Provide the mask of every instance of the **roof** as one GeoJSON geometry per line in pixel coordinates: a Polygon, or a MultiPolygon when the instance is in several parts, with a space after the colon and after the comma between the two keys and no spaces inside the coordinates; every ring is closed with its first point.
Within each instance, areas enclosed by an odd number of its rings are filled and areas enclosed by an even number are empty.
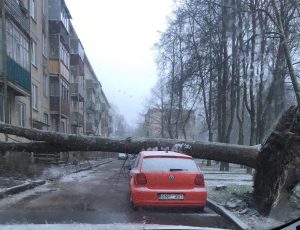
{"type": "Polygon", "coordinates": [[[142,157],[152,157],[156,156],[165,157],[175,157],[188,158],[192,159],[192,157],[188,155],[184,154],[171,151],[143,151],[140,153],[144,156],[142,157]]]}

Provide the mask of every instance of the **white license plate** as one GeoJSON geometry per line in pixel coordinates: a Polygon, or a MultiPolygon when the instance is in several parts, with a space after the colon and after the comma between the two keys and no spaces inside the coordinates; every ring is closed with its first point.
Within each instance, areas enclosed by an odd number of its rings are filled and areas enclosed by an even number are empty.
{"type": "Polygon", "coordinates": [[[184,194],[158,194],[158,199],[161,200],[183,200],[184,198],[184,194]]]}

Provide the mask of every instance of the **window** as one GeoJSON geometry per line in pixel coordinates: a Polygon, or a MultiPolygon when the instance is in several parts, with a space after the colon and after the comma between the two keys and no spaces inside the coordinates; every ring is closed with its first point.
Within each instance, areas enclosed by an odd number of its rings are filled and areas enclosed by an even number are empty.
{"type": "Polygon", "coordinates": [[[16,62],[22,67],[28,71],[29,71],[30,66],[29,55],[29,41],[17,28],[13,23],[8,20],[6,22],[7,48],[7,52],[8,56],[14,60],[16,62]]]}
{"type": "Polygon", "coordinates": [[[49,95],[49,79],[47,75],[45,74],[44,73],[43,86],[43,95],[46,97],[50,96],[49,95]]]}
{"type": "Polygon", "coordinates": [[[140,157],[140,155],[139,153],[135,160],[133,166],[133,167],[135,170],[138,166],[139,161],[140,157]]]}
{"type": "Polygon", "coordinates": [[[61,12],[61,20],[65,27],[68,32],[69,32],[69,19],[68,15],[66,11],[66,9],[63,9],[61,12]]]}
{"type": "Polygon", "coordinates": [[[64,81],[62,81],[61,88],[62,86],[61,90],[62,94],[62,99],[66,101],[67,102],[69,102],[69,85],[64,81]]]}
{"type": "Polygon", "coordinates": [[[64,121],[61,121],[60,124],[60,132],[66,133],[66,126],[64,121]]]}
{"type": "Polygon", "coordinates": [[[63,44],[60,44],[60,59],[69,69],[69,61],[70,63],[69,58],[69,54],[67,50],[65,48],[63,44]]]}
{"type": "Polygon", "coordinates": [[[36,18],[35,11],[35,0],[30,0],[30,15],[34,20],[36,18]]]}
{"type": "Polygon", "coordinates": [[[36,42],[32,40],[31,45],[31,63],[35,66],[37,66],[36,59],[37,61],[36,56],[36,42]]]}
{"type": "Polygon", "coordinates": [[[50,77],[50,96],[60,96],[59,83],[59,81],[57,77],[50,77]]]}
{"type": "Polygon", "coordinates": [[[142,169],[144,172],[149,171],[165,171],[167,172],[172,170],[173,169],[192,172],[197,172],[198,170],[197,166],[193,160],[192,159],[178,158],[157,157],[152,157],[150,158],[144,158],[142,164],[142,169]]]}
{"type": "Polygon", "coordinates": [[[38,108],[38,87],[36,85],[32,84],[32,107],[37,110],[38,108]]]}
{"type": "Polygon", "coordinates": [[[46,58],[47,56],[47,52],[48,46],[46,34],[43,32],[42,36],[43,54],[46,58]]]}
{"type": "Polygon", "coordinates": [[[26,113],[26,105],[24,103],[20,102],[18,104],[18,108],[19,122],[19,126],[25,127],[26,123],[25,125],[26,113]]]}
{"type": "Polygon", "coordinates": [[[49,119],[48,114],[44,113],[43,118],[43,119],[44,124],[48,125],[46,126],[46,130],[48,130],[49,119]]]}
{"type": "Polygon", "coordinates": [[[71,103],[71,105],[72,109],[77,111],[79,107],[78,102],[76,100],[72,100],[71,103]]]}
{"type": "Polygon", "coordinates": [[[58,128],[59,127],[58,122],[58,118],[56,117],[51,116],[51,123],[52,131],[57,131],[55,132],[59,131],[58,128]]]}

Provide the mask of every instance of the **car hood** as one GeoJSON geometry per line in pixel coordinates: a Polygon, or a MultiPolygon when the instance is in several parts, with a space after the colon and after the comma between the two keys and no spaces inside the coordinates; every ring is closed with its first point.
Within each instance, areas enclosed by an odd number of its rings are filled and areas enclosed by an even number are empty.
{"type": "Polygon", "coordinates": [[[126,224],[120,223],[118,224],[98,224],[94,225],[90,224],[37,224],[5,225],[0,225],[1,226],[1,230],[66,230],[64,229],[73,230],[112,230],[116,229],[121,230],[142,230],[167,229],[181,229],[185,230],[189,229],[206,230],[222,230],[219,228],[213,228],[197,227],[176,225],[171,225],[139,224],[126,224]]]}

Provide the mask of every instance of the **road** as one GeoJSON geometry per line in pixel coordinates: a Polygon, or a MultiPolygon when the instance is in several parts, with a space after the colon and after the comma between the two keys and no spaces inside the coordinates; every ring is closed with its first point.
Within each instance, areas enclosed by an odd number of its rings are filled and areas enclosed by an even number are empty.
{"type": "Polygon", "coordinates": [[[99,224],[122,223],[155,224],[165,224],[194,226],[224,228],[231,228],[225,220],[207,207],[201,212],[193,210],[153,209],[141,209],[137,211],[132,210],[129,203],[128,178],[126,172],[120,172],[122,161],[114,159],[111,163],[105,164],[91,170],[65,176],[58,180],[50,182],[44,185],[28,191],[0,200],[0,224],[25,223],[41,224],[48,223],[80,223],[99,224]]]}

